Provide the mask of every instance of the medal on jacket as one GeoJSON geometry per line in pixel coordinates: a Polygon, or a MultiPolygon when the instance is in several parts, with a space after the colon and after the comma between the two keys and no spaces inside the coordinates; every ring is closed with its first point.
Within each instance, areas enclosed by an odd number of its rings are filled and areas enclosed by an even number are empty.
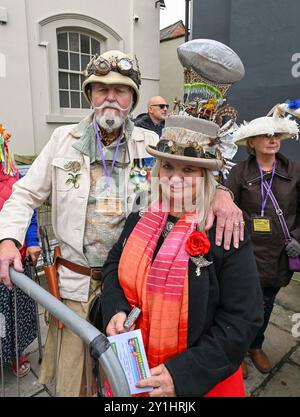
{"type": "Polygon", "coordinates": [[[113,215],[120,215],[124,212],[123,208],[122,199],[117,196],[117,190],[114,190],[114,193],[111,192],[111,186],[110,188],[112,174],[114,169],[123,131],[121,128],[120,134],[117,141],[117,144],[110,170],[109,172],[108,170],[106,162],[103,151],[103,148],[96,120],[96,116],[94,116],[93,122],[101,158],[105,174],[105,181],[106,183],[104,187],[105,191],[103,197],[97,198],[96,207],[96,214],[113,215]]]}
{"type": "Polygon", "coordinates": [[[261,180],[261,193],[262,199],[261,216],[252,216],[252,228],[253,232],[258,233],[267,233],[267,234],[271,233],[271,218],[264,215],[266,203],[272,186],[273,180],[275,173],[276,163],[276,159],[273,164],[271,178],[269,184],[264,178],[263,172],[258,162],[258,167],[260,172],[261,180]],[[264,189],[266,187],[266,194],[265,196],[264,189]]]}

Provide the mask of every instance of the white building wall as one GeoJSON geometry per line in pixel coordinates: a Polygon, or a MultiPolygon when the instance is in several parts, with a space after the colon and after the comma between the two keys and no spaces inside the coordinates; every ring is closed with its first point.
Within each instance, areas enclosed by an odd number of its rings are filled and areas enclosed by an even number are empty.
{"type": "Polygon", "coordinates": [[[59,104],[58,85],[58,66],[56,30],[62,27],[73,29],[81,28],[99,36],[102,42],[102,50],[117,49],[134,54],[138,57],[142,74],[141,101],[135,112],[137,114],[145,110],[145,106],[149,96],[157,94],[159,89],[159,8],[155,8],[155,0],[90,0],[86,2],[79,0],[0,0],[0,6],[7,9],[8,23],[0,26],[0,89],[1,93],[0,110],[0,120],[13,134],[11,145],[13,152],[21,154],[39,153],[49,139],[51,134],[56,127],[66,123],[76,123],[89,113],[89,109],[61,109],[59,104]],[[133,20],[135,14],[139,19],[133,20]]]}
{"type": "Polygon", "coordinates": [[[184,36],[177,38],[168,40],[160,43],[160,73],[159,94],[166,99],[170,106],[170,110],[174,109],[173,108],[173,102],[175,97],[179,98],[182,102],[183,97],[184,75],[182,66],[177,56],[177,47],[185,42],[184,36]]]}

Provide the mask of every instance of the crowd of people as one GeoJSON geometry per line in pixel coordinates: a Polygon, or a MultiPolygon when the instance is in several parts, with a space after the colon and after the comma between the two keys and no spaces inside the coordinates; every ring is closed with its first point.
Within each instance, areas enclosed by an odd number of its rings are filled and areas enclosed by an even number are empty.
{"type": "MultiPolygon", "coordinates": [[[[218,148],[209,146],[217,137],[221,127],[212,121],[183,115],[168,115],[169,105],[163,97],[155,96],[149,100],[147,113],[140,115],[133,121],[129,116],[139,103],[141,76],[136,60],[120,51],[108,51],[92,58],[87,67],[82,89],[91,107],[91,114],[76,125],[59,127],[22,179],[15,168],[1,172],[0,253],[0,313],[4,307],[6,317],[12,317],[13,311],[9,265],[22,272],[24,261],[30,257],[34,263],[39,255],[35,210],[50,197],[52,206],[52,226],[61,251],[61,260],[58,266],[58,285],[62,302],[84,319],[88,319],[90,306],[101,291],[102,329],[108,336],[125,332],[124,323],[134,305],[142,310],[135,327],[141,330],[152,377],[139,381],[137,387],[153,387],[150,396],[245,396],[243,377],[247,378],[247,369],[243,360],[248,350],[255,365],[262,372],[269,372],[272,366],[262,348],[265,332],[278,290],[290,282],[292,274],[288,267],[288,257],[300,255],[299,205],[300,175],[299,164],[289,160],[279,153],[280,141],[297,136],[298,128],[296,122],[277,114],[257,119],[235,131],[236,144],[247,143],[249,158],[233,167],[225,185],[217,183],[214,173],[225,168],[225,160],[218,148]],[[286,245],[270,192],[275,194],[293,239],[286,245]],[[151,185],[154,178],[159,186],[154,198],[147,199],[147,206],[141,203],[141,190],[153,196],[151,185]]],[[[66,327],[58,330],[53,319],[49,326],[39,380],[43,385],[55,381],[59,396],[87,396],[90,390],[92,368],[83,341],[66,327]]],[[[14,362],[19,357],[20,374],[30,371],[28,359],[21,356],[23,351],[37,334],[32,301],[26,296],[22,304],[20,327],[24,330],[19,353],[13,350],[14,327],[9,327],[8,346],[3,360],[14,362]]],[[[8,159],[4,154],[3,167],[8,159]]]]}

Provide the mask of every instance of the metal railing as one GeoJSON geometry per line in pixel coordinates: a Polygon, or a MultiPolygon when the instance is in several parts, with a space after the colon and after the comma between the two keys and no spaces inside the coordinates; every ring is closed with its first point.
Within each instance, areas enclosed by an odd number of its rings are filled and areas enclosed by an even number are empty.
{"type": "Polygon", "coordinates": [[[58,300],[47,291],[41,287],[35,282],[24,274],[17,272],[12,268],[10,268],[10,276],[13,284],[19,288],[36,302],[42,306],[67,327],[83,340],[88,347],[91,355],[94,360],[98,361],[98,366],[103,370],[111,388],[112,393],[116,397],[126,397],[130,396],[130,389],[125,374],[117,356],[113,350],[106,336],[91,324],[82,318],[60,301],[58,300]]]}

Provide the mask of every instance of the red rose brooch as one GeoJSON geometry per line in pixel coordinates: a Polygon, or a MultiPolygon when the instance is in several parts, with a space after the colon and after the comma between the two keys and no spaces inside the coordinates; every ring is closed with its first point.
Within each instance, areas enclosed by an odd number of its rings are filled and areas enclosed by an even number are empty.
{"type": "Polygon", "coordinates": [[[198,231],[193,231],[190,235],[186,242],[185,247],[186,251],[188,252],[191,257],[191,259],[196,266],[196,275],[200,277],[201,271],[201,267],[205,267],[213,263],[206,260],[204,257],[209,251],[211,245],[209,240],[205,233],[198,231]]]}

